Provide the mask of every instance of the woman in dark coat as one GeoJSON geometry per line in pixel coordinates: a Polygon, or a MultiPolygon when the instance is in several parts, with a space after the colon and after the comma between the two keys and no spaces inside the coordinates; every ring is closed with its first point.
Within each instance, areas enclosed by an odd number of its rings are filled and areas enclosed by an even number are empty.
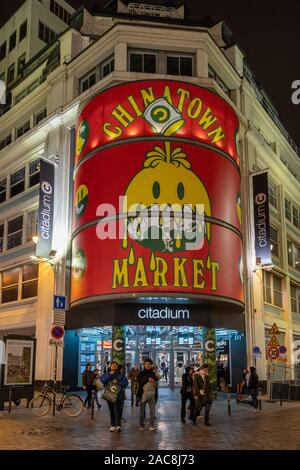
{"type": "Polygon", "coordinates": [[[181,421],[184,425],[186,423],[185,419],[186,415],[186,403],[188,399],[190,403],[189,409],[190,411],[190,415],[189,420],[193,420],[194,411],[194,407],[193,384],[193,369],[191,366],[187,366],[185,372],[182,376],[182,386],[180,391],[181,395],[181,421]]]}

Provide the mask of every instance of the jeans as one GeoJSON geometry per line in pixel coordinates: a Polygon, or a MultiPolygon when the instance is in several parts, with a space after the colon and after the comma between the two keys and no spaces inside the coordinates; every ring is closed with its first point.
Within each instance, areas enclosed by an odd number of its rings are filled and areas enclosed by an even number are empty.
{"type": "Polygon", "coordinates": [[[209,414],[211,407],[211,403],[207,401],[205,402],[200,399],[196,400],[195,400],[194,419],[194,423],[196,422],[197,416],[199,416],[201,411],[204,406],[205,409],[205,424],[208,424],[209,420],[209,414]]]}
{"type": "Polygon", "coordinates": [[[121,400],[117,400],[115,403],[108,401],[107,400],[109,411],[110,411],[111,425],[111,426],[115,427],[117,426],[121,426],[122,406],[122,402],[121,400]]]}
{"type": "Polygon", "coordinates": [[[92,385],[87,385],[86,388],[87,395],[84,403],[85,407],[88,403],[88,407],[90,407],[91,406],[92,392],[94,388],[94,386],[92,385]]]}
{"type": "Polygon", "coordinates": [[[253,409],[258,409],[258,402],[257,398],[258,394],[258,390],[256,389],[252,389],[249,391],[252,399],[252,403],[251,405],[255,408],[253,409]]]}
{"type": "Polygon", "coordinates": [[[140,405],[140,426],[143,427],[144,427],[145,414],[146,404],[148,403],[150,410],[150,427],[154,427],[155,409],[155,397],[152,397],[145,402],[141,402],[140,405]]]}
{"type": "Polygon", "coordinates": [[[190,392],[185,393],[187,394],[182,394],[181,397],[181,418],[182,422],[185,418],[186,416],[186,403],[188,399],[190,402],[190,418],[193,419],[194,413],[194,408],[195,404],[193,394],[190,392]]]}

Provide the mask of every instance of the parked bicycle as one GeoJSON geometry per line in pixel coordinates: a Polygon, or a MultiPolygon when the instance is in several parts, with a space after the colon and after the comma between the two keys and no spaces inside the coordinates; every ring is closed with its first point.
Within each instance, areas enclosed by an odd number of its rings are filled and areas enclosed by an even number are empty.
{"type": "Polygon", "coordinates": [[[50,385],[46,383],[43,388],[40,394],[33,398],[29,403],[29,407],[36,416],[44,416],[48,414],[51,408],[55,407],[56,410],[64,412],[67,415],[71,417],[76,417],[80,415],[84,409],[84,405],[83,401],[80,396],[73,394],[69,394],[68,391],[70,387],[68,386],[62,386],[62,395],[58,395],[55,391],[50,385]]]}

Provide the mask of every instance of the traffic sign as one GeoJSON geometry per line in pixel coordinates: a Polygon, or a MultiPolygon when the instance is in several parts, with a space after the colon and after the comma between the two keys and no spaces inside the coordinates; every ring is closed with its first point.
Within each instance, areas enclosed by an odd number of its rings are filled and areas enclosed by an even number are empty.
{"type": "Polygon", "coordinates": [[[54,295],[53,300],[53,308],[56,309],[65,310],[66,306],[66,298],[67,297],[63,296],[54,295]]]}
{"type": "Polygon", "coordinates": [[[272,335],[279,335],[279,331],[278,327],[276,323],[275,322],[269,332],[272,335]]]}
{"type": "Polygon", "coordinates": [[[52,324],[54,325],[65,326],[66,320],[66,312],[63,310],[54,309],[53,311],[53,315],[52,324]]]}
{"type": "Polygon", "coordinates": [[[64,335],[64,328],[60,326],[54,326],[51,330],[51,334],[53,338],[57,340],[62,338],[64,335]]]}
{"type": "Polygon", "coordinates": [[[274,360],[278,358],[279,356],[279,349],[276,347],[270,347],[268,350],[268,357],[272,360],[274,360]]]}
{"type": "Polygon", "coordinates": [[[279,353],[282,355],[286,354],[287,350],[288,349],[284,346],[280,346],[279,349],[279,353]]]}
{"type": "Polygon", "coordinates": [[[253,354],[257,355],[261,354],[261,351],[259,347],[257,346],[256,345],[253,349],[253,354]]]}
{"type": "Polygon", "coordinates": [[[275,335],[273,335],[269,342],[267,346],[270,347],[279,347],[280,345],[275,335]]]}

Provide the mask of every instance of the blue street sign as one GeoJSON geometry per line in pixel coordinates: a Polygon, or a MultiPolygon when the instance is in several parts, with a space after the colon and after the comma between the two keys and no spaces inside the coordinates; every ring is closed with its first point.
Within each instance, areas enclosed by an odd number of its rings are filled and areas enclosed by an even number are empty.
{"type": "Polygon", "coordinates": [[[67,297],[63,296],[54,295],[53,300],[53,308],[56,309],[65,310],[66,306],[66,298],[67,297]]]}
{"type": "Polygon", "coordinates": [[[279,349],[279,353],[283,355],[286,354],[287,350],[288,349],[284,346],[280,346],[279,349]]]}
{"type": "Polygon", "coordinates": [[[257,346],[256,345],[253,349],[253,354],[260,354],[261,352],[259,347],[257,346]]]}

